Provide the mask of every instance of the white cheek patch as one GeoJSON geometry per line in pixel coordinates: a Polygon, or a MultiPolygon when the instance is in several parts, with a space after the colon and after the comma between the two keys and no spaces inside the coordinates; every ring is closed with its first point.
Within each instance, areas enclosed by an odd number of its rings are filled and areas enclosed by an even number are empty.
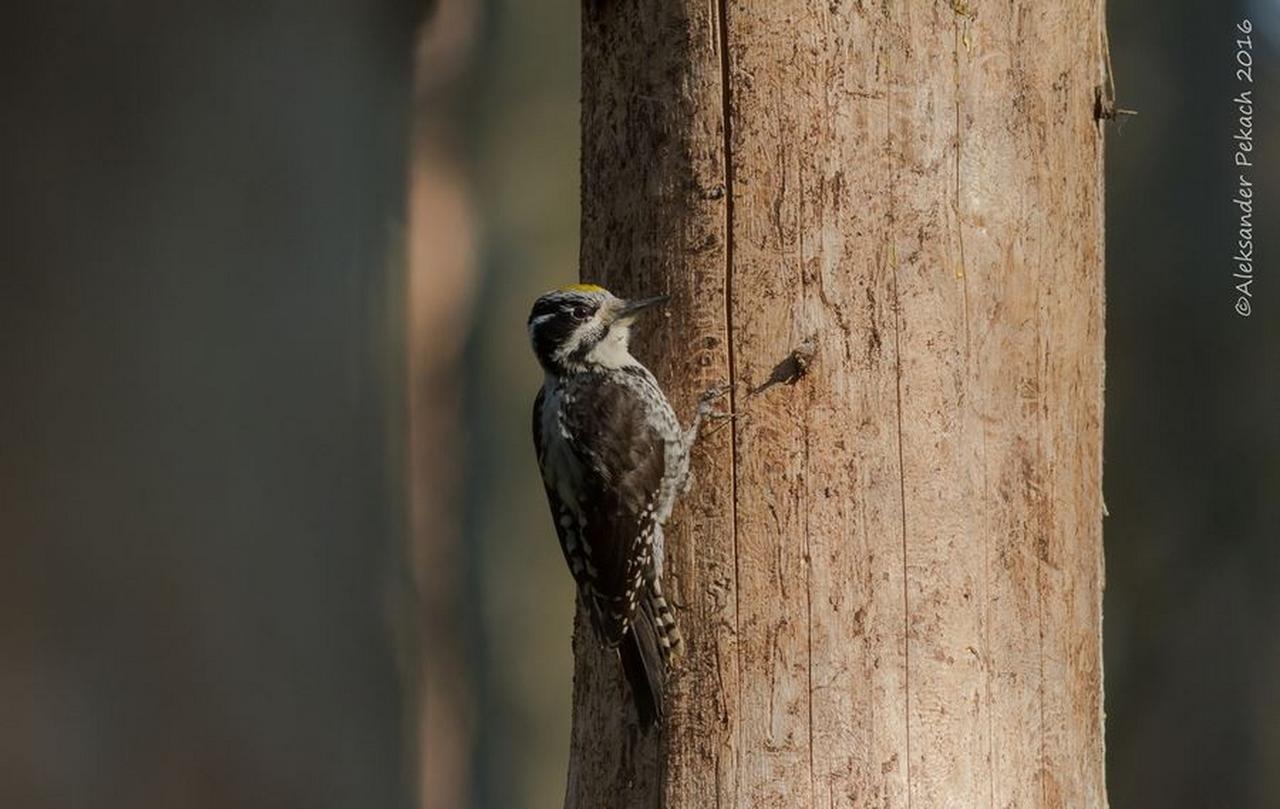
{"type": "Polygon", "coordinates": [[[621,368],[637,364],[636,360],[629,352],[629,325],[622,323],[615,323],[606,336],[592,348],[586,358],[593,364],[608,368],[621,368]]]}

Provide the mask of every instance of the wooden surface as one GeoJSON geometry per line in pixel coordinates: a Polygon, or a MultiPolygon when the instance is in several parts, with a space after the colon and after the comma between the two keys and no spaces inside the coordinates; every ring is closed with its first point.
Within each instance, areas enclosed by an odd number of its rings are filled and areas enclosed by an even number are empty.
{"type": "Polygon", "coordinates": [[[1101,678],[1102,134],[1093,114],[1102,73],[1101,4],[853,3],[592,2],[584,10],[582,275],[623,293],[671,292],[669,319],[649,325],[636,345],[687,418],[696,391],[720,377],[735,382],[733,408],[749,417],[711,435],[697,451],[695,488],[668,528],[668,581],[688,644],[673,681],[673,709],[664,733],[643,737],[631,728],[617,666],[579,624],[568,807],[1104,807],[1101,678]],[[752,394],[794,348],[809,340],[816,350],[805,377],[752,394]]]}

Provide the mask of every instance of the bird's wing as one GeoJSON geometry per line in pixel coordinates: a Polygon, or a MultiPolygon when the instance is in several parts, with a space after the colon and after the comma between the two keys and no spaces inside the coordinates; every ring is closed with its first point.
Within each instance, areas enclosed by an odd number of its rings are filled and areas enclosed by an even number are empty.
{"type": "Polygon", "coordinates": [[[582,490],[593,494],[573,512],[577,521],[573,526],[581,545],[583,575],[578,579],[594,597],[598,625],[607,643],[619,642],[643,593],[642,579],[652,560],[652,544],[661,485],[665,469],[665,445],[648,412],[645,400],[623,382],[597,376],[565,401],[566,432],[583,474],[582,490]]]}

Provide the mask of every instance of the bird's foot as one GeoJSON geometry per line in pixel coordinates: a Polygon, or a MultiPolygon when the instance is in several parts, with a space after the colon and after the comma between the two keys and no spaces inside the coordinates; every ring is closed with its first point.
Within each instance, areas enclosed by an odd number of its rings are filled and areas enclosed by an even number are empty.
{"type": "Polygon", "coordinates": [[[712,422],[722,424],[734,421],[741,418],[745,418],[747,414],[728,411],[719,411],[714,409],[714,402],[732,392],[731,384],[721,383],[709,388],[700,395],[693,436],[698,434],[698,426],[705,422],[712,422]]]}
{"type": "Polygon", "coordinates": [[[702,417],[714,417],[717,415],[713,409],[714,402],[719,399],[729,394],[732,390],[732,386],[727,383],[718,383],[706,389],[699,397],[698,404],[698,414],[702,417]]]}

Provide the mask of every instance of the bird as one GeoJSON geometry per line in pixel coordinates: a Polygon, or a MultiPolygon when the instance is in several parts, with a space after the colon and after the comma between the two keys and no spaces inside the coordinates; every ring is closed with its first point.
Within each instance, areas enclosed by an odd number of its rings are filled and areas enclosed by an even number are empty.
{"type": "Polygon", "coordinates": [[[679,495],[689,488],[691,452],[703,421],[714,414],[711,403],[728,389],[717,384],[702,395],[690,426],[683,427],[653,374],[630,353],[631,327],[642,314],[668,303],[668,295],[625,300],[594,284],[572,284],[543,294],[534,302],[528,320],[529,339],[545,377],[533,405],[532,428],[537,461],[563,554],[600,643],[617,652],[641,728],[648,730],[662,721],[667,669],[671,654],[682,643],[675,617],[661,590],[665,528],[679,495]]]}

